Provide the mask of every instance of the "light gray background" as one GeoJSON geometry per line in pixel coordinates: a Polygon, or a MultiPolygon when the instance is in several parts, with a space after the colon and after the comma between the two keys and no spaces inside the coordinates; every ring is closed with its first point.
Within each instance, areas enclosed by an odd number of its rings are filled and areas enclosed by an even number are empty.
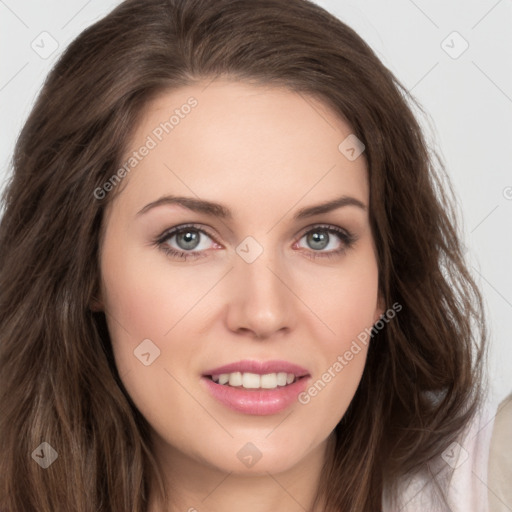
{"type": "MultiPolygon", "coordinates": [[[[316,0],[323,6],[356,30],[370,45],[385,64],[425,107],[429,117],[420,119],[433,146],[441,153],[458,197],[472,270],[484,294],[491,331],[490,376],[496,399],[502,399],[512,391],[512,341],[508,327],[512,312],[512,272],[510,267],[512,250],[512,0],[451,1],[403,0],[364,0],[360,1],[316,0]],[[468,43],[468,49],[459,55],[468,43]]],[[[9,162],[16,139],[48,71],[66,46],[86,27],[109,12],[120,1],[104,0],[0,0],[0,188],[8,176],[9,162]],[[43,55],[52,49],[52,38],[59,45],[51,55],[43,55]]]]}

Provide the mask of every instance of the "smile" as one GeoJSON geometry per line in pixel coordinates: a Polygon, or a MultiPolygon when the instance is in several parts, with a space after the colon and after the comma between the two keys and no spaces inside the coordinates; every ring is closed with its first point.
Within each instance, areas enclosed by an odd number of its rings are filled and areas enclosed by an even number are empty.
{"type": "Polygon", "coordinates": [[[245,360],[215,368],[204,373],[201,380],[209,393],[216,401],[230,409],[244,414],[255,415],[267,415],[276,414],[292,406],[297,400],[297,396],[306,388],[310,375],[306,369],[297,365],[284,361],[269,361],[263,362],[252,360],[245,360]]]}

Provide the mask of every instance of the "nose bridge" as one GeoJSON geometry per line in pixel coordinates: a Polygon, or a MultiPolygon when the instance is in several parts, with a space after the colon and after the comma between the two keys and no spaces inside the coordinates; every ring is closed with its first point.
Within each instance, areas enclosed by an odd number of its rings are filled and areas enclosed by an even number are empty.
{"type": "Polygon", "coordinates": [[[279,258],[279,251],[269,243],[265,246],[252,237],[248,237],[236,247],[237,256],[232,278],[235,282],[236,292],[233,296],[229,310],[229,318],[230,328],[236,330],[244,329],[253,331],[257,336],[268,336],[275,332],[292,326],[293,320],[292,310],[293,306],[293,295],[287,287],[285,283],[289,280],[284,266],[279,258]]]}

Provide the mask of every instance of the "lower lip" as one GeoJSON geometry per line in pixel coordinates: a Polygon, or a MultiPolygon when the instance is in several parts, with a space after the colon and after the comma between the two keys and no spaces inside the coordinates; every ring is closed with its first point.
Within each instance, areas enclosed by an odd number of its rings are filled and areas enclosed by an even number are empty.
{"type": "Polygon", "coordinates": [[[286,386],[273,389],[256,389],[252,390],[238,387],[233,387],[216,383],[208,377],[203,377],[201,380],[205,383],[210,393],[220,402],[229,408],[238,412],[251,415],[270,415],[278,413],[290,407],[297,399],[298,394],[304,391],[307,385],[308,377],[303,377],[292,384],[286,386]]]}

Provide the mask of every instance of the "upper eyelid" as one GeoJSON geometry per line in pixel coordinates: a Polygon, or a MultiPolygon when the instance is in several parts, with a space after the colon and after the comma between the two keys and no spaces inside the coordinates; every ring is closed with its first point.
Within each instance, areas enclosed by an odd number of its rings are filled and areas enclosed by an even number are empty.
{"type": "Polygon", "coordinates": [[[351,232],[345,228],[333,224],[325,223],[315,223],[307,226],[301,229],[298,233],[302,233],[301,237],[302,236],[312,230],[317,229],[324,229],[327,231],[336,231],[334,232],[340,231],[345,232],[348,236],[351,232]]]}
{"type": "Polygon", "coordinates": [[[214,235],[208,232],[208,230],[203,227],[199,227],[198,225],[190,224],[182,224],[184,225],[179,225],[172,228],[166,229],[162,234],[157,237],[157,241],[162,241],[162,242],[188,228],[193,229],[207,235],[208,236],[218,243],[219,243],[214,235]]]}

